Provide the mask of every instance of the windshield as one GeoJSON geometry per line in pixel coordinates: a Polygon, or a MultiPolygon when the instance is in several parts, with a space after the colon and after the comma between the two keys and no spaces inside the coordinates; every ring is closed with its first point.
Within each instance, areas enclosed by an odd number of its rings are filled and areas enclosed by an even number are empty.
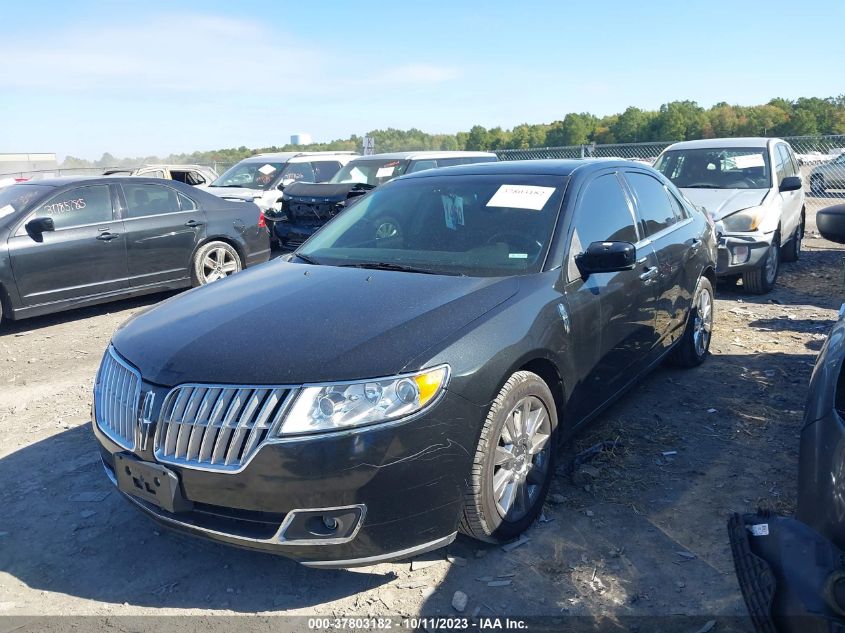
{"type": "Polygon", "coordinates": [[[248,161],[239,163],[226,171],[209,186],[214,187],[234,187],[261,190],[269,189],[285,166],[283,162],[248,161]]]}
{"type": "Polygon", "coordinates": [[[679,188],[745,189],[768,189],[771,185],[770,165],[767,150],[763,148],[704,148],[701,149],[676,150],[665,152],[653,166],[668,178],[679,188]]]}
{"type": "Polygon", "coordinates": [[[31,202],[39,198],[47,192],[54,188],[42,185],[28,185],[13,185],[4,188],[0,188],[0,219],[1,219],[25,208],[31,202]]]}
{"type": "Polygon", "coordinates": [[[361,183],[373,186],[378,186],[405,173],[407,169],[409,160],[381,159],[379,160],[356,160],[349,163],[340,169],[329,182],[334,183],[361,183]]]}
{"type": "Polygon", "coordinates": [[[541,269],[556,223],[567,179],[562,177],[500,174],[492,175],[440,176],[399,180],[377,189],[337,216],[296,251],[316,263],[334,265],[361,265],[404,266],[435,273],[474,276],[503,276],[535,272],[541,269]]]}

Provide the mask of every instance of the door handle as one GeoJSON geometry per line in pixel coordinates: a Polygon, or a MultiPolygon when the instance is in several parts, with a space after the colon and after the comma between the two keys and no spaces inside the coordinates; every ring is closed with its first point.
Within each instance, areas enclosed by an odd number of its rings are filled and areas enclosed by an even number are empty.
{"type": "Polygon", "coordinates": [[[97,236],[96,240],[104,241],[108,242],[119,237],[119,233],[104,232],[97,236]]]}
{"type": "Polygon", "coordinates": [[[202,226],[203,223],[195,220],[190,220],[185,223],[185,227],[189,227],[193,228],[197,227],[202,226]]]}
{"type": "Polygon", "coordinates": [[[639,277],[643,282],[648,282],[656,277],[658,273],[658,268],[655,266],[647,268],[639,277]]]}

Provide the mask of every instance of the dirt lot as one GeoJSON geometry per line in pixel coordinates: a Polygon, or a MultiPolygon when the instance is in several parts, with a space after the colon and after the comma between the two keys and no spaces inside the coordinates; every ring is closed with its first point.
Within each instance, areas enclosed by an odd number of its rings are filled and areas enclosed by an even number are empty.
{"type": "Polygon", "coordinates": [[[801,262],[784,266],[777,290],[764,298],[744,295],[739,288],[720,287],[711,359],[692,371],[659,369],[567,447],[542,521],[530,530],[528,542],[507,552],[460,538],[448,549],[413,563],[387,564],[357,571],[313,571],[283,559],[232,549],[163,532],[122,500],[103,474],[88,421],[92,377],[114,329],[129,316],[163,298],[159,296],[4,325],[0,337],[0,615],[273,614],[454,614],[452,599],[458,589],[468,596],[466,614],[595,616],[624,630],[640,628],[617,620],[625,616],[695,615],[680,628],[692,632],[714,617],[719,631],[732,628],[728,618],[745,613],[733,571],[724,525],[728,512],[766,506],[787,514],[795,507],[797,440],[810,370],[842,298],[842,251],[817,237],[812,217],[801,262]],[[571,472],[574,456],[602,441],[616,442],[592,461],[571,472]]]}

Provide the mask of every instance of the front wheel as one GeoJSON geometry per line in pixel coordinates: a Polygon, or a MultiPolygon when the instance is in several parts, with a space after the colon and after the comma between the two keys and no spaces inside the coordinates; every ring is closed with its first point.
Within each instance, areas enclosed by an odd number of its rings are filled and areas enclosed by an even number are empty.
{"type": "Polygon", "coordinates": [[[773,289],[779,272],[780,254],[780,234],[776,233],[761,265],[755,269],[745,272],[742,276],[744,289],[753,294],[767,294],[773,289]]]}
{"type": "Polygon", "coordinates": [[[537,374],[519,370],[509,378],[492,404],[481,432],[472,467],[470,488],[466,494],[460,528],[463,533],[479,540],[497,543],[509,541],[527,529],[540,513],[554,470],[557,415],[554,399],[548,386],[537,374]]]}
{"type": "Polygon", "coordinates": [[[200,248],[195,254],[193,264],[193,286],[205,285],[223,278],[240,271],[243,266],[239,255],[235,248],[229,244],[221,241],[211,241],[200,248]]]}
{"type": "Polygon", "coordinates": [[[700,365],[705,359],[709,351],[713,322],[714,294],[711,282],[705,277],[701,277],[697,283],[685,330],[681,338],[678,342],[669,359],[671,363],[677,366],[690,368],[700,365]]]}

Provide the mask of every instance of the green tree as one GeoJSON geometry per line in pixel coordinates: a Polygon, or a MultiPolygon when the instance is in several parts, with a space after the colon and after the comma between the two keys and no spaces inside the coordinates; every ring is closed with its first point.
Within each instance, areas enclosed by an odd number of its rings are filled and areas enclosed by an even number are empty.
{"type": "Polygon", "coordinates": [[[477,125],[471,128],[467,137],[465,148],[466,150],[477,151],[487,151],[490,147],[490,141],[488,132],[483,126],[477,125]]]}

